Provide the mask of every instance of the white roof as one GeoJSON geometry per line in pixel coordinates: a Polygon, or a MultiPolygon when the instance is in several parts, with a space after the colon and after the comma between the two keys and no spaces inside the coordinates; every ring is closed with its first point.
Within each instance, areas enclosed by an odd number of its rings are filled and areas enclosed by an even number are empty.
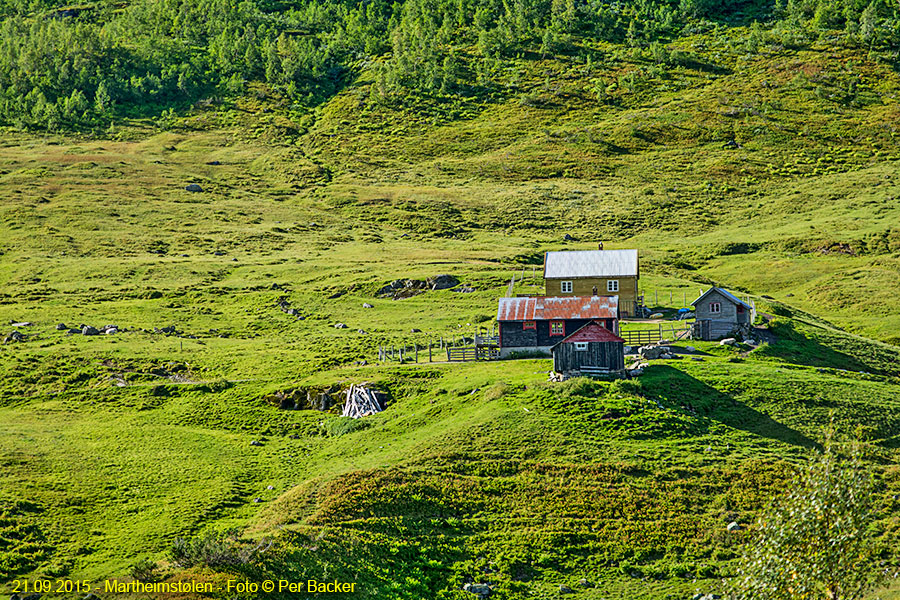
{"type": "Polygon", "coordinates": [[[553,251],[545,254],[544,278],[556,278],[613,277],[638,276],[638,251],[634,249],[619,250],[553,251]]]}

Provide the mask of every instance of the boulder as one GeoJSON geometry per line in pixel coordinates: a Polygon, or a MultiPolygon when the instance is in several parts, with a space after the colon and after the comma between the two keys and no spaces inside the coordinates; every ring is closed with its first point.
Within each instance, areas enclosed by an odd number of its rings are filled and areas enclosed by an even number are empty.
{"type": "Polygon", "coordinates": [[[110,327],[106,329],[105,328],[104,333],[108,335],[117,334],[119,330],[115,327],[110,327]]]}
{"type": "Polygon", "coordinates": [[[491,589],[489,585],[485,583],[466,583],[463,587],[463,591],[469,592],[469,593],[483,597],[483,598],[489,596],[491,593],[491,589]]]}
{"type": "Polygon", "coordinates": [[[221,165],[221,162],[217,160],[211,160],[213,161],[209,161],[205,164],[212,166],[217,166],[221,165]]]}
{"type": "Polygon", "coordinates": [[[628,373],[631,377],[637,377],[642,375],[645,369],[641,368],[637,368],[635,369],[629,370],[628,373]]]}
{"type": "Polygon", "coordinates": [[[472,285],[464,284],[459,287],[452,289],[451,291],[459,293],[472,293],[476,291],[476,288],[472,287],[472,285]]]}
{"type": "Polygon", "coordinates": [[[562,583],[559,587],[559,593],[562,594],[573,594],[574,592],[570,587],[562,583]]]}
{"type": "Polygon", "coordinates": [[[195,183],[193,183],[186,186],[185,190],[189,192],[203,192],[203,188],[199,185],[195,183]]]}
{"type": "Polygon", "coordinates": [[[454,276],[446,274],[442,274],[430,278],[426,281],[431,290],[440,290],[453,288],[460,284],[460,281],[454,276]]]}
{"type": "Polygon", "coordinates": [[[623,348],[623,353],[627,355],[627,354],[631,354],[633,351],[632,347],[628,345],[624,345],[623,348]]]}
{"type": "Polygon", "coordinates": [[[91,336],[98,335],[99,331],[93,327],[88,325],[84,325],[80,333],[85,336],[91,336]]]}
{"type": "Polygon", "coordinates": [[[638,349],[639,355],[644,359],[650,360],[658,358],[665,352],[663,348],[654,346],[643,346],[638,349]]]}
{"type": "Polygon", "coordinates": [[[67,330],[69,328],[63,323],[61,322],[56,325],[56,330],[61,331],[67,330]]]}
{"type": "Polygon", "coordinates": [[[731,533],[732,532],[736,532],[741,531],[741,527],[738,523],[733,521],[727,525],[727,531],[731,533]]]}
{"type": "Polygon", "coordinates": [[[719,344],[725,346],[732,346],[736,343],[736,339],[734,338],[725,338],[720,341],[719,344]]]}
{"type": "Polygon", "coordinates": [[[29,327],[33,325],[33,323],[29,322],[15,322],[10,325],[13,327],[29,327]]]}
{"type": "Polygon", "coordinates": [[[334,328],[339,329],[345,329],[349,327],[346,324],[342,323],[339,322],[334,325],[334,328]]]}
{"type": "Polygon", "coordinates": [[[21,342],[26,339],[25,335],[24,335],[17,331],[14,331],[7,335],[3,342],[5,345],[6,343],[21,342]]]}
{"type": "Polygon", "coordinates": [[[660,319],[664,317],[663,313],[662,313],[656,312],[658,313],[653,313],[648,317],[651,319],[660,319]]]}

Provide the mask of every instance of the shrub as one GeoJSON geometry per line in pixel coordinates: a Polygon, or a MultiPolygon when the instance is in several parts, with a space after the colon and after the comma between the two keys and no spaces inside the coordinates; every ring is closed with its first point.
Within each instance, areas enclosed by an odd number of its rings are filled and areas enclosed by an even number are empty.
{"type": "Polygon", "coordinates": [[[156,571],[158,567],[157,563],[148,559],[144,558],[132,564],[129,569],[129,573],[135,580],[143,582],[150,582],[154,581],[159,577],[156,571]]]}
{"type": "Polygon", "coordinates": [[[173,543],[169,553],[174,563],[180,567],[185,568],[202,565],[212,568],[233,567],[255,563],[272,544],[266,540],[256,544],[241,539],[236,531],[232,530],[221,534],[211,533],[194,538],[177,538],[173,543]]]}
{"type": "Polygon", "coordinates": [[[330,437],[338,437],[368,428],[371,423],[365,419],[355,419],[348,417],[333,417],[323,421],[321,426],[325,433],[330,437]]]}

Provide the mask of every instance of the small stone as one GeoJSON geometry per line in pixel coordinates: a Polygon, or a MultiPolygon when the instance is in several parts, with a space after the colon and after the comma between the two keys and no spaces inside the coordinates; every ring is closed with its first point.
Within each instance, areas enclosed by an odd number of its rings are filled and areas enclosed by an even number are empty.
{"type": "Polygon", "coordinates": [[[371,304],[367,303],[363,303],[362,307],[368,309],[374,308],[375,307],[371,304]]]}
{"type": "Polygon", "coordinates": [[[579,580],[579,586],[583,588],[588,588],[592,587],[592,585],[590,581],[585,578],[583,578],[579,580]]]}
{"type": "Polygon", "coordinates": [[[564,235],[563,240],[566,241],[573,241],[576,239],[568,233],[564,235]]]}
{"type": "Polygon", "coordinates": [[[56,330],[61,331],[67,330],[69,328],[63,323],[61,322],[56,325],[56,330]]]}
{"type": "Polygon", "coordinates": [[[410,333],[421,333],[421,330],[416,328],[412,328],[410,331],[410,333]]]}
{"type": "Polygon", "coordinates": [[[725,338],[720,341],[719,344],[723,346],[732,346],[736,343],[736,339],[734,338],[725,338]]]}
{"type": "Polygon", "coordinates": [[[101,600],[100,597],[92,593],[88,593],[81,599],[84,600],[101,600]]]}
{"type": "Polygon", "coordinates": [[[263,501],[262,498],[261,498],[258,497],[253,499],[253,503],[259,503],[263,501]]]}
{"type": "Polygon", "coordinates": [[[213,161],[209,161],[205,164],[212,166],[217,166],[221,165],[221,162],[217,160],[211,160],[213,161]]]}
{"type": "Polygon", "coordinates": [[[266,489],[269,490],[273,490],[275,489],[273,485],[268,485],[266,489]]]}
{"type": "Polygon", "coordinates": [[[224,256],[226,253],[223,251],[214,251],[213,254],[215,256],[224,256]]]}
{"type": "Polygon", "coordinates": [[[29,327],[33,325],[33,323],[29,322],[16,322],[11,324],[12,327],[29,327]]]}
{"type": "Polygon", "coordinates": [[[339,329],[345,329],[349,327],[346,324],[342,323],[339,322],[334,325],[334,328],[339,329]]]}
{"type": "Polygon", "coordinates": [[[563,584],[559,586],[559,593],[562,594],[573,594],[574,592],[571,588],[566,585],[563,584]]]}
{"type": "Polygon", "coordinates": [[[693,353],[697,351],[695,347],[691,346],[686,346],[685,349],[686,353],[687,352],[693,353]]]}
{"type": "Polygon", "coordinates": [[[362,329],[358,329],[358,334],[363,335],[367,335],[367,333],[366,331],[362,329]]]}
{"type": "Polygon", "coordinates": [[[186,185],[185,190],[189,192],[203,192],[203,190],[201,186],[197,184],[193,183],[193,184],[186,185]]]}
{"type": "Polygon", "coordinates": [[[85,336],[91,336],[98,335],[99,331],[93,327],[88,325],[84,325],[80,333],[85,336]]]}
{"type": "Polygon", "coordinates": [[[742,530],[741,526],[736,522],[732,522],[728,524],[727,529],[728,532],[737,532],[742,530]]]}
{"type": "Polygon", "coordinates": [[[251,446],[262,446],[262,443],[257,440],[251,440],[250,443],[251,446]]]}
{"type": "Polygon", "coordinates": [[[105,334],[110,335],[118,333],[118,328],[114,327],[110,327],[104,331],[105,334]]]}

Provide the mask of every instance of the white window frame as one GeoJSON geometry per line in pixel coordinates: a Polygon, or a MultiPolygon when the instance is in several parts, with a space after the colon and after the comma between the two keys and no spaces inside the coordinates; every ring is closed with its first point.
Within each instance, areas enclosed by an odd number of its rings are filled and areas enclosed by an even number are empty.
{"type": "Polygon", "coordinates": [[[610,292],[618,292],[619,290],[619,281],[617,280],[608,280],[607,283],[607,291],[610,292]]]}
{"type": "Polygon", "coordinates": [[[578,351],[587,351],[589,343],[587,342],[575,342],[575,350],[578,351]]]}
{"type": "Polygon", "coordinates": [[[560,281],[560,287],[561,293],[573,293],[573,281],[560,281]]]}
{"type": "Polygon", "coordinates": [[[711,302],[709,306],[710,312],[710,314],[721,314],[721,303],[719,302],[711,302]]]}

